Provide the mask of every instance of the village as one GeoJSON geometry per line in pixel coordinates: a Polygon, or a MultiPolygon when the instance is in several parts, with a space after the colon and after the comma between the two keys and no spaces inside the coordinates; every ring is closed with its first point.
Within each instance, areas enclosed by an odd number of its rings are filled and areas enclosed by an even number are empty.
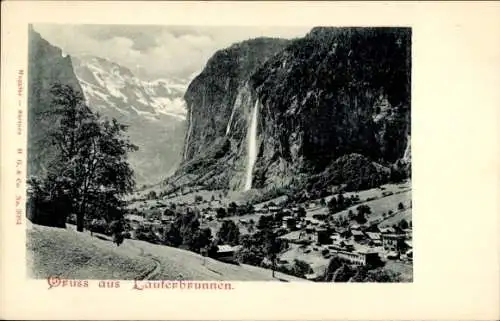
{"type": "MultiPolygon", "coordinates": [[[[264,228],[271,228],[286,246],[278,255],[276,262],[277,266],[289,266],[298,260],[307,263],[311,268],[304,278],[314,281],[321,281],[330,260],[335,256],[353,266],[377,266],[384,265],[405,270],[411,269],[413,259],[410,182],[404,184],[396,185],[352,193],[348,193],[297,203],[281,197],[257,204],[239,204],[222,199],[218,193],[206,194],[203,199],[200,192],[182,198],[167,196],[158,200],[157,196],[136,203],[125,217],[129,227],[130,238],[160,244],[166,229],[175,220],[177,213],[192,212],[200,224],[200,228],[207,228],[211,230],[211,235],[215,236],[224,221],[232,221],[239,231],[239,235],[250,235],[264,228]],[[346,200],[343,208],[332,209],[332,203],[339,202],[339,197],[346,200]],[[136,232],[145,230],[151,231],[148,237],[136,232]]],[[[212,256],[227,262],[237,262],[238,253],[243,246],[239,244],[217,244],[217,252],[212,256]]],[[[260,266],[271,266],[270,262],[265,257],[260,266]]]]}

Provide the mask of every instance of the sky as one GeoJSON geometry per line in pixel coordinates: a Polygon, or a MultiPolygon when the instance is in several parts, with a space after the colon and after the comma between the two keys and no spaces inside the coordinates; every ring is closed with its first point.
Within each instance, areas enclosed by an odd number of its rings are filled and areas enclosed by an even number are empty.
{"type": "Polygon", "coordinates": [[[287,38],[303,37],[313,27],[213,27],[137,25],[75,25],[35,24],[34,28],[41,36],[52,44],[61,48],[65,53],[76,56],[81,55],[91,55],[104,58],[129,68],[132,72],[141,78],[149,80],[161,78],[177,77],[190,80],[200,72],[209,58],[218,50],[228,47],[233,43],[261,36],[287,38]]]}

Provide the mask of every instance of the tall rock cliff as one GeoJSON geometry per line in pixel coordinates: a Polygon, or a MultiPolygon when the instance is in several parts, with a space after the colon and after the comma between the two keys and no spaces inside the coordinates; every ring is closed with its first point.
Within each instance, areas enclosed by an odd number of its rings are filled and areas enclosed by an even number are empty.
{"type": "Polygon", "coordinates": [[[246,102],[250,89],[247,82],[256,69],[271,56],[282,49],[288,42],[287,40],[267,38],[259,38],[236,44],[226,49],[218,51],[207,63],[203,71],[191,82],[185,95],[188,111],[189,129],[186,134],[184,160],[190,160],[219,139],[225,137],[228,126],[237,127],[239,118],[231,115],[233,111],[246,102]],[[229,119],[235,120],[233,124],[229,125],[229,119]]]}
{"type": "Polygon", "coordinates": [[[70,85],[76,91],[83,92],[73,70],[71,57],[67,55],[59,48],[52,45],[44,39],[30,26],[28,31],[29,35],[28,72],[28,175],[43,175],[46,169],[46,165],[51,162],[55,154],[53,147],[46,142],[48,130],[56,123],[54,118],[46,117],[39,117],[44,112],[50,110],[51,106],[50,88],[56,83],[70,85]]]}
{"type": "MultiPolygon", "coordinates": [[[[167,182],[174,185],[192,182],[214,188],[248,189],[249,173],[252,188],[271,186],[287,186],[311,177],[324,179],[318,174],[336,172],[332,167],[347,163],[366,164],[377,161],[373,168],[388,166],[404,156],[410,131],[411,43],[411,30],[404,28],[331,28],[317,27],[304,37],[290,41],[281,41],[273,39],[258,39],[238,44],[216,53],[210,60],[200,76],[191,83],[185,96],[188,106],[190,128],[187,133],[183,165],[178,172],[177,179],[167,182]],[[252,130],[252,120],[256,125],[256,130],[252,130]],[[352,162],[348,155],[355,155],[352,162]]],[[[382,180],[376,177],[370,184],[376,185],[382,180]]],[[[336,183],[342,183],[342,175],[337,175],[336,183]]],[[[363,175],[364,167],[359,169],[359,175],[363,175]]]]}

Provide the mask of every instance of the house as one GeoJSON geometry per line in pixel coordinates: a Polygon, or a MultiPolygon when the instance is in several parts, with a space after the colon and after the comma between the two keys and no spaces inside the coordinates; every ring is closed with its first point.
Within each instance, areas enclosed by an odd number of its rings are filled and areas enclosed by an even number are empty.
{"type": "Polygon", "coordinates": [[[384,234],[391,234],[395,233],[395,232],[394,228],[390,227],[381,227],[383,228],[379,228],[381,233],[384,234]]]}
{"type": "Polygon", "coordinates": [[[284,216],[282,219],[282,224],[283,228],[293,230],[295,230],[296,226],[296,222],[295,218],[294,218],[290,216],[284,216]]]}
{"type": "Polygon", "coordinates": [[[376,263],[380,259],[379,256],[378,252],[377,252],[365,250],[363,251],[354,252],[342,251],[337,251],[337,253],[338,257],[354,265],[363,266],[369,264],[376,263]]]}
{"type": "Polygon", "coordinates": [[[315,242],[322,244],[332,244],[332,241],[330,237],[330,233],[328,229],[324,228],[316,228],[315,231],[316,232],[315,237],[315,242]]]}
{"type": "Polygon", "coordinates": [[[173,221],[175,217],[167,215],[162,215],[160,221],[161,219],[161,222],[165,224],[173,221]]]}
{"type": "Polygon", "coordinates": [[[130,222],[134,222],[141,223],[145,221],[145,218],[142,216],[137,215],[133,214],[128,214],[124,216],[125,220],[130,222]]]}
{"type": "Polygon", "coordinates": [[[309,226],[305,227],[306,234],[307,233],[313,233],[315,232],[315,228],[311,226],[309,226]]]}
{"type": "Polygon", "coordinates": [[[339,232],[333,232],[332,234],[331,232],[330,240],[331,238],[334,243],[339,243],[343,238],[341,236],[339,232]]]}
{"type": "Polygon", "coordinates": [[[269,212],[274,212],[272,213],[278,212],[282,209],[281,208],[277,206],[269,206],[268,209],[269,212]]]}
{"type": "Polygon", "coordinates": [[[315,207],[315,204],[312,202],[311,202],[307,204],[307,206],[310,210],[311,209],[315,207]]]}
{"type": "Polygon", "coordinates": [[[362,231],[354,229],[350,231],[351,232],[353,240],[358,242],[363,240],[365,239],[365,235],[362,231]]]}
{"type": "Polygon", "coordinates": [[[287,241],[291,243],[299,243],[301,240],[308,239],[303,231],[293,231],[289,233],[278,237],[278,239],[286,240],[287,241]]]}
{"type": "Polygon", "coordinates": [[[311,274],[306,274],[305,277],[307,280],[314,281],[320,281],[322,278],[321,274],[315,273],[309,273],[311,274]]]}
{"type": "Polygon", "coordinates": [[[350,237],[351,235],[351,231],[349,229],[343,228],[337,228],[336,231],[341,237],[346,238],[350,237]]]}
{"type": "Polygon", "coordinates": [[[355,223],[350,226],[351,230],[359,230],[361,226],[359,224],[355,223]]]}
{"type": "Polygon", "coordinates": [[[328,215],[324,214],[318,213],[320,214],[313,214],[312,217],[317,220],[326,220],[327,216],[328,215]]]}
{"type": "Polygon", "coordinates": [[[135,229],[145,222],[145,218],[141,216],[132,214],[128,214],[124,216],[124,218],[129,224],[132,229],[135,229]]]}
{"type": "Polygon", "coordinates": [[[385,250],[390,251],[398,251],[404,246],[402,246],[406,237],[405,234],[382,234],[382,243],[385,250]]]}
{"type": "Polygon", "coordinates": [[[406,229],[404,229],[403,232],[406,236],[406,238],[411,239],[412,239],[412,229],[410,228],[406,229]]]}
{"type": "Polygon", "coordinates": [[[235,255],[235,254],[238,249],[238,247],[234,247],[230,245],[218,245],[217,247],[217,251],[214,256],[214,258],[223,261],[229,262],[233,262],[236,260],[235,255]]]}
{"type": "Polygon", "coordinates": [[[388,260],[389,259],[398,259],[400,256],[398,252],[394,251],[389,251],[391,252],[388,252],[386,256],[388,260]]]}
{"type": "Polygon", "coordinates": [[[412,261],[413,261],[413,250],[409,250],[406,254],[406,256],[407,260],[412,261]]]}
{"type": "Polygon", "coordinates": [[[382,245],[381,233],[371,232],[365,232],[365,233],[369,240],[374,246],[378,246],[382,245]]]}

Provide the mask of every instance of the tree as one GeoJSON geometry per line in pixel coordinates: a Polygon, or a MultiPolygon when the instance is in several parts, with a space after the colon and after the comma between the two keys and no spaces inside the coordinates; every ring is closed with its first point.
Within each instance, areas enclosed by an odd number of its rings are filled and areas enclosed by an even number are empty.
{"type": "Polygon", "coordinates": [[[227,216],[227,212],[226,212],[225,208],[221,207],[216,210],[216,217],[219,218],[223,218],[227,216]]]}
{"type": "Polygon", "coordinates": [[[398,210],[401,210],[399,211],[404,210],[404,206],[402,202],[401,201],[398,205],[398,210]]]}
{"type": "Polygon", "coordinates": [[[263,215],[261,216],[260,216],[257,224],[257,228],[261,230],[263,230],[267,229],[271,227],[272,218],[271,216],[263,215]]]}
{"type": "Polygon", "coordinates": [[[394,283],[403,282],[402,278],[401,273],[389,270],[383,268],[379,268],[371,271],[368,271],[366,276],[363,282],[371,282],[390,283],[394,283]]]}
{"type": "Polygon", "coordinates": [[[327,205],[327,204],[324,198],[321,198],[320,203],[321,206],[324,207],[327,205]]]}
{"type": "Polygon", "coordinates": [[[338,268],[334,274],[333,281],[334,282],[348,282],[351,277],[353,276],[355,272],[346,264],[343,264],[342,266],[338,268]]]}
{"type": "Polygon", "coordinates": [[[234,201],[230,203],[227,210],[229,216],[233,216],[237,214],[238,205],[237,207],[237,205],[234,201]]]}
{"type": "Polygon", "coordinates": [[[253,219],[249,219],[248,224],[248,231],[249,233],[253,233],[255,230],[255,221],[253,219]]]}
{"type": "Polygon", "coordinates": [[[409,228],[409,223],[404,219],[403,219],[398,223],[398,227],[400,230],[404,230],[409,228]]]}
{"type": "Polygon", "coordinates": [[[200,195],[196,195],[194,199],[196,203],[200,203],[203,202],[203,197],[200,195]]]}
{"type": "Polygon", "coordinates": [[[359,205],[356,209],[357,209],[357,214],[354,219],[360,224],[362,224],[366,223],[367,219],[366,220],[365,214],[370,214],[371,212],[371,210],[369,206],[364,204],[363,205],[359,205]]]}
{"type": "Polygon", "coordinates": [[[190,244],[190,249],[191,251],[200,252],[200,250],[206,248],[211,244],[212,238],[211,230],[208,228],[203,228],[205,229],[200,229],[196,230],[196,231],[193,238],[192,244],[190,244]]]}
{"type": "Polygon", "coordinates": [[[334,197],[332,197],[328,203],[328,208],[330,213],[332,214],[337,212],[338,210],[338,206],[337,199],[334,195],[334,197]]]}
{"type": "MultiPolygon", "coordinates": [[[[51,110],[41,115],[42,117],[51,116],[57,116],[57,121],[49,132],[47,143],[55,146],[57,153],[55,159],[49,166],[47,176],[43,178],[44,182],[43,186],[52,189],[47,194],[60,194],[69,200],[70,211],[76,214],[77,231],[83,231],[85,219],[91,213],[95,216],[103,216],[109,221],[123,217],[124,204],[119,198],[125,194],[130,193],[135,185],[133,178],[133,172],[127,160],[128,153],[137,150],[137,146],[130,143],[125,134],[127,127],[119,123],[114,119],[110,120],[101,118],[98,114],[93,113],[86,104],[82,93],[74,91],[71,86],[56,84],[51,89],[51,110]]],[[[56,198],[51,200],[57,202],[56,198]]]]}
{"type": "Polygon", "coordinates": [[[277,255],[280,253],[282,244],[281,243],[281,239],[278,239],[276,234],[272,231],[267,229],[264,233],[264,251],[266,255],[267,258],[271,261],[272,277],[274,278],[275,274],[277,255]]]}
{"type": "Polygon", "coordinates": [[[239,229],[236,225],[232,220],[227,220],[223,221],[221,226],[218,232],[217,233],[217,237],[219,241],[219,243],[224,244],[236,245],[239,243],[239,239],[240,235],[239,229]]]}
{"type": "Polygon", "coordinates": [[[163,243],[170,246],[177,247],[181,245],[182,243],[182,239],[180,231],[177,225],[178,224],[172,223],[165,229],[163,237],[163,243]]]}
{"type": "Polygon", "coordinates": [[[313,271],[310,265],[306,262],[301,260],[295,259],[293,267],[291,273],[292,271],[292,274],[298,277],[304,278],[306,274],[312,273],[313,271]]]}
{"type": "Polygon", "coordinates": [[[334,274],[338,268],[342,266],[343,263],[342,262],[340,258],[336,255],[334,255],[330,260],[325,275],[325,279],[323,279],[327,282],[331,282],[333,279],[334,274]]]}
{"type": "Polygon", "coordinates": [[[301,206],[298,209],[298,213],[297,211],[298,217],[302,218],[306,216],[307,213],[306,212],[305,208],[301,206]]]}

